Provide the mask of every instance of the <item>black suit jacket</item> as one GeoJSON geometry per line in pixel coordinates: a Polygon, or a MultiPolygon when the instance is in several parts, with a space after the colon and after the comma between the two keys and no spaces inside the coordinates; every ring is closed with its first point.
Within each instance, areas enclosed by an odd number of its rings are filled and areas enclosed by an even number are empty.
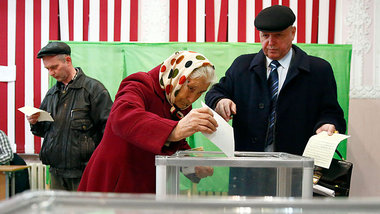
{"type": "MultiPolygon", "coordinates": [[[[342,110],[337,101],[337,91],[336,84],[331,65],[326,61],[320,58],[308,55],[294,44],[293,47],[294,52],[285,82],[281,89],[278,99],[277,108],[277,117],[275,129],[275,147],[277,152],[285,152],[293,154],[302,155],[304,149],[309,139],[322,124],[329,123],[334,124],[340,133],[345,133],[346,129],[346,124],[342,110]]],[[[214,85],[206,95],[206,102],[211,108],[215,108],[217,102],[223,98],[228,98],[235,102],[237,108],[237,112],[233,119],[233,123],[235,139],[235,147],[236,151],[264,151],[264,144],[266,137],[270,107],[270,94],[267,83],[266,69],[266,59],[262,49],[259,53],[253,54],[241,55],[236,59],[218,84],[214,85]]]]}

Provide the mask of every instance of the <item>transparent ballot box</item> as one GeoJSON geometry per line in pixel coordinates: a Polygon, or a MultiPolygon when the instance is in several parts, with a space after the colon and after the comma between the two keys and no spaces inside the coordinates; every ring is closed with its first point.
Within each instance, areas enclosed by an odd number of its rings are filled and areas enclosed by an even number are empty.
{"type": "Polygon", "coordinates": [[[372,214],[379,213],[380,207],[380,198],[342,198],[338,199],[326,198],[313,199],[291,198],[269,197],[259,197],[251,198],[247,197],[225,196],[199,196],[195,197],[179,196],[164,196],[158,197],[153,194],[127,194],[105,193],[91,193],[60,191],[37,191],[33,192],[24,192],[15,196],[8,200],[0,201],[0,213],[3,214],[185,214],[260,214],[327,214],[372,214]]]}
{"type": "Polygon", "coordinates": [[[270,196],[311,198],[313,190],[312,187],[312,182],[314,162],[312,158],[288,154],[289,153],[265,152],[235,152],[235,157],[226,157],[222,152],[188,151],[180,151],[170,156],[156,156],[156,193],[158,196],[167,195],[185,195],[189,196],[200,195],[219,195],[242,196],[270,196]],[[199,179],[195,171],[203,168],[213,169],[213,175],[199,179]]]}

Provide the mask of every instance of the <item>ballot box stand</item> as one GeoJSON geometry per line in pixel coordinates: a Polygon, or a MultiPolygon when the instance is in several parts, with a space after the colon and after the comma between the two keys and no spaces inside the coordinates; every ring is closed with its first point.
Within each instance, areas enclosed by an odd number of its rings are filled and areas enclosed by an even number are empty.
{"type": "MultiPolygon", "coordinates": [[[[312,158],[277,152],[235,152],[234,157],[227,157],[221,152],[191,151],[180,151],[170,156],[156,156],[155,162],[156,166],[156,196],[173,195],[179,195],[183,194],[182,188],[184,182],[187,178],[183,174],[184,168],[193,168],[197,166],[213,167],[214,171],[213,175],[200,180],[199,184],[193,185],[189,188],[200,187],[203,181],[203,188],[215,188],[217,192],[224,188],[225,195],[252,196],[300,197],[305,198],[311,198],[313,190],[312,185],[314,162],[312,158]],[[247,185],[239,187],[238,191],[232,191],[235,184],[236,177],[244,182],[237,183],[239,185],[247,185]],[[273,189],[273,192],[266,195],[266,193],[255,194],[256,189],[259,191],[273,189]],[[249,189],[253,189],[253,193],[247,193],[249,189]],[[259,174],[267,174],[267,176],[262,176],[259,174]],[[222,174],[218,172],[224,170],[222,174]],[[256,173],[256,177],[251,175],[256,173]],[[266,173],[267,171],[272,173],[266,173]]],[[[192,196],[194,191],[186,192],[186,196],[192,196]]],[[[209,192],[213,192],[213,190],[208,189],[209,192]]]]}

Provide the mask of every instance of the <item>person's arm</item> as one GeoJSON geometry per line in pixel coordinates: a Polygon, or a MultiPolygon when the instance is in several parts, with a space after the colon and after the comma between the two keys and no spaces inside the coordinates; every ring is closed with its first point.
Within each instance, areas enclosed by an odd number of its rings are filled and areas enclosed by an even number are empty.
{"type": "Polygon", "coordinates": [[[202,107],[204,108],[194,109],[188,114],[178,122],[178,123],[172,131],[169,136],[167,140],[170,141],[178,141],[182,139],[184,139],[192,135],[197,132],[202,132],[206,133],[211,134],[216,131],[216,127],[218,126],[216,121],[213,117],[213,114],[211,110],[206,107],[202,107]]]}
{"type": "Polygon", "coordinates": [[[233,78],[233,74],[232,74],[234,69],[235,63],[233,63],[229,69],[227,71],[224,77],[222,77],[218,83],[212,86],[210,90],[206,93],[205,100],[206,103],[210,108],[215,109],[217,104],[220,100],[225,98],[228,99],[232,100],[233,90],[233,83],[234,85],[233,78]]]}
{"type": "Polygon", "coordinates": [[[30,124],[32,134],[40,137],[44,137],[45,134],[49,128],[51,123],[54,123],[52,122],[48,122],[44,121],[46,122],[38,122],[34,124],[30,124]]]}
{"type": "Polygon", "coordinates": [[[225,76],[220,79],[219,83],[213,85],[211,89],[207,93],[205,97],[206,104],[213,109],[227,121],[231,119],[233,114],[236,114],[237,108],[236,110],[236,105],[233,100],[234,77],[234,73],[239,65],[239,58],[237,58],[230,67],[225,74],[225,76]]]}
{"type": "Polygon", "coordinates": [[[0,164],[5,164],[9,162],[13,159],[13,154],[8,137],[6,136],[4,132],[0,131],[0,164]]]}
{"type": "Polygon", "coordinates": [[[91,102],[91,107],[90,114],[94,124],[97,137],[96,138],[96,143],[100,143],[100,141],[103,135],[104,131],[112,106],[113,103],[110,96],[108,91],[104,87],[104,86],[99,83],[99,90],[95,91],[91,96],[92,97],[91,102]]]}
{"type": "MultiPolygon", "coordinates": [[[[192,135],[197,132],[204,132],[210,134],[216,131],[216,128],[218,125],[215,119],[214,119],[212,111],[206,107],[202,107],[204,108],[194,109],[188,114],[180,120],[168,137],[168,141],[177,141],[183,139],[192,135]]],[[[196,166],[194,167],[181,167],[180,170],[186,177],[194,183],[199,183],[200,179],[204,178],[208,176],[212,176],[214,171],[212,167],[204,166],[196,166]]]]}
{"type": "MultiPolygon", "coordinates": [[[[52,122],[38,122],[37,120],[39,116],[40,113],[37,113],[30,116],[27,116],[27,119],[30,124],[30,129],[33,135],[39,136],[40,137],[44,137],[45,134],[49,128],[52,122]]],[[[47,99],[46,96],[41,104],[40,109],[47,111],[46,110],[47,103],[48,97],[47,99]]]]}
{"type": "Polygon", "coordinates": [[[339,104],[337,98],[337,88],[336,83],[330,63],[325,62],[324,69],[322,70],[326,71],[321,89],[323,94],[321,100],[321,104],[319,118],[317,123],[314,128],[316,134],[322,131],[327,131],[330,135],[337,131],[340,133],[346,133],[346,122],[344,118],[344,114],[342,109],[339,104]]]}
{"type": "Polygon", "coordinates": [[[149,98],[144,96],[152,96],[145,93],[145,85],[136,81],[123,81],[117,95],[108,119],[110,127],[114,134],[118,135],[121,138],[144,150],[157,154],[161,154],[165,143],[167,142],[168,137],[178,122],[169,119],[163,118],[156,114],[146,110],[146,103],[150,102],[149,98]]]}
{"type": "Polygon", "coordinates": [[[194,167],[180,167],[180,170],[188,179],[194,183],[199,183],[201,179],[210,176],[212,176],[214,172],[214,170],[212,167],[206,166],[196,166],[194,167]]]}
{"type": "Polygon", "coordinates": [[[146,92],[143,84],[136,82],[127,82],[122,84],[109,117],[111,128],[115,134],[138,147],[156,154],[160,154],[177,149],[185,149],[190,148],[184,146],[184,138],[189,136],[198,131],[203,131],[209,133],[215,131],[217,125],[215,120],[212,116],[212,112],[204,108],[193,110],[180,121],[176,121],[162,117],[156,114],[146,110],[146,103],[151,102],[149,96],[157,96],[146,92]],[[164,146],[168,141],[171,148],[167,149],[164,146]]]}

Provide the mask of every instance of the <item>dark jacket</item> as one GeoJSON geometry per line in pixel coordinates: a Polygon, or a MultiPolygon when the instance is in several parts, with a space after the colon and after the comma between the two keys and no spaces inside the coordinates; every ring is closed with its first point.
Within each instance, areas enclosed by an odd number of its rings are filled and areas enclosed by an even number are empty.
{"type": "Polygon", "coordinates": [[[79,71],[75,80],[69,84],[65,94],[60,89],[62,83],[55,84],[47,93],[40,107],[40,109],[50,112],[55,122],[39,122],[31,126],[31,130],[33,134],[44,138],[40,154],[40,158],[44,164],[49,165],[54,169],[59,170],[55,172],[63,177],[74,178],[81,177],[82,172],[91,155],[102,138],[106,122],[112,105],[112,101],[108,92],[104,86],[98,81],[92,78],[86,76],[80,68],[75,68],[79,71]]]}
{"type": "MultiPolygon", "coordinates": [[[[297,46],[293,45],[293,55],[285,82],[279,94],[277,108],[277,117],[275,129],[275,151],[284,152],[301,155],[309,139],[322,124],[329,123],[334,124],[340,133],[345,133],[346,129],[346,124],[344,119],[343,112],[337,101],[337,91],[336,84],[332,69],[328,62],[320,58],[308,55],[297,46]]],[[[264,144],[266,137],[268,122],[268,117],[270,110],[270,99],[266,73],[266,59],[261,49],[259,53],[239,56],[233,63],[219,83],[213,86],[206,96],[206,102],[210,107],[215,108],[217,102],[223,98],[228,98],[235,102],[237,109],[237,113],[233,118],[233,123],[235,139],[235,147],[236,151],[264,151],[264,144]]]]}

